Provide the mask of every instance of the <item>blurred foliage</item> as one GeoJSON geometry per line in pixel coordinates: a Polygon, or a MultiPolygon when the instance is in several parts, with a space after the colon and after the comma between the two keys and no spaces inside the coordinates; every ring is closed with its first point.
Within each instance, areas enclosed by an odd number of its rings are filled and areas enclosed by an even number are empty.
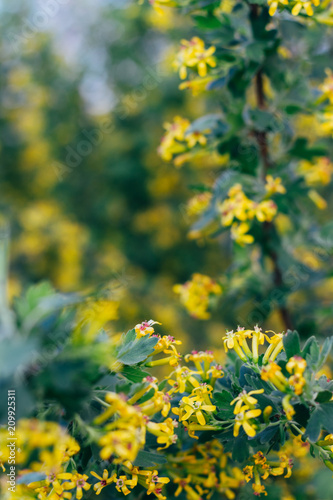
{"type": "MultiPolygon", "coordinates": [[[[164,27],[159,16],[131,2],[86,7],[86,12],[95,12],[82,18],[72,3],[60,7],[57,16],[50,16],[45,20],[46,30],[38,30],[38,5],[27,6],[23,2],[14,9],[5,9],[0,21],[7,31],[1,45],[2,63],[1,91],[3,106],[1,125],[1,206],[11,225],[11,295],[15,295],[30,282],[48,278],[59,290],[72,291],[88,287],[107,287],[110,293],[121,300],[120,326],[124,327],[124,320],[136,321],[158,315],[164,325],[178,333],[188,328],[199,340],[199,331],[215,330],[213,325],[202,326],[191,320],[179,307],[172,290],[174,284],[185,280],[198,268],[209,273],[220,264],[220,250],[212,245],[204,254],[200,245],[183,237],[188,225],[183,203],[189,195],[188,186],[203,175],[189,170],[186,177],[161,162],[156,152],[162,129],[161,119],[171,117],[181,109],[193,119],[210,104],[203,100],[193,106],[193,100],[178,91],[174,74],[168,63],[184,25],[174,15],[164,27]],[[66,26],[66,16],[72,16],[73,26],[66,26]],[[160,30],[172,26],[167,36],[160,30]]],[[[207,162],[205,177],[213,176],[214,166],[207,162]]]]}

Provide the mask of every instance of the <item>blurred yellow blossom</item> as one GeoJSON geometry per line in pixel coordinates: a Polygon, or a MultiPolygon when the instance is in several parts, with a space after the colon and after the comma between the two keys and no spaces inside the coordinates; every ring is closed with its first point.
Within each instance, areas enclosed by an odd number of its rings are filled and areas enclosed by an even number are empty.
{"type": "Polygon", "coordinates": [[[208,313],[210,298],[219,296],[222,292],[221,286],[214,280],[207,276],[197,273],[196,273],[191,277],[193,278],[182,285],[178,284],[174,286],[174,292],[180,295],[180,299],[182,303],[193,317],[200,319],[208,319],[210,315],[209,311],[208,313]]]}

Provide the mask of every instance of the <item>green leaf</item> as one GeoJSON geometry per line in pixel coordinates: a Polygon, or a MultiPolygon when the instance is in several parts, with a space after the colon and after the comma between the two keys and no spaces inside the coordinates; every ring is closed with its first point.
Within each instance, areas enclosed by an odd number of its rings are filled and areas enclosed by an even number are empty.
{"type": "Polygon", "coordinates": [[[228,391],[224,390],[220,393],[218,393],[214,394],[214,404],[216,404],[218,411],[217,417],[222,420],[225,420],[234,416],[233,412],[233,408],[230,404],[233,399],[234,399],[232,395],[228,391]]]}
{"type": "Polygon", "coordinates": [[[253,61],[261,62],[263,59],[265,54],[264,49],[264,45],[260,42],[253,42],[246,47],[246,54],[249,59],[253,61]]]}
{"type": "Polygon", "coordinates": [[[286,354],[288,359],[296,355],[300,355],[301,350],[300,345],[300,339],[298,334],[297,331],[294,331],[288,330],[286,335],[284,335],[283,339],[283,343],[286,354]]]}
{"type": "Polygon", "coordinates": [[[319,362],[320,352],[319,344],[318,344],[317,340],[314,340],[311,345],[309,351],[309,352],[306,356],[306,360],[308,365],[314,370],[315,370],[319,362]]]}
{"type": "Polygon", "coordinates": [[[244,436],[240,436],[235,439],[235,440],[232,453],[232,459],[236,461],[241,463],[245,461],[249,456],[249,447],[248,443],[246,439],[244,439],[244,436]]]}
{"type": "Polygon", "coordinates": [[[306,430],[305,437],[308,437],[311,442],[316,442],[320,435],[322,429],[326,430],[329,433],[333,433],[333,402],[320,404],[313,412],[308,422],[306,430]]]}
{"type": "Polygon", "coordinates": [[[289,152],[290,155],[298,158],[310,160],[314,158],[314,157],[327,156],[328,152],[326,148],[322,147],[308,147],[308,140],[305,138],[298,138],[293,145],[289,152]]]}
{"type": "Polygon", "coordinates": [[[157,465],[161,465],[167,462],[166,458],[163,456],[158,454],[140,450],[138,454],[136,459],[134,462],[134,466],[146,468],[149,467],[153,467],[157,465]]]}
{"type": "Polygon", "coordinates": [[[149,375],[149,373],[142,370],[138,367],[128,366],[124,366],[124,367],[121,372],[126,378],[134,383],[138,383],[142,381],[143,379],[149,375]]]}
{"type": "Polygon", "coordinates": [[[23,339],[18,337],[3,340],[0,344],[0,374],[5,377],[13,374],[28,365],[32,364],[39,357],[37,340],[33,339],[23,339]]]}
{"type": "Polygon", "coordinates": [[[37,307],[41,299],[52,295],[56,292],[49,282],[44,281],[28,288],[24,295],[14,300],[14,306],[16,310],[20,317],[24,318],[37,307]]]}
{"type": "Polygon", "coordinates": [[[316,341],[316,340],[315,336],[310,336],[312,337],[308,338],[303,347],[303,349],[301,353],[301,355],[304,359],[306,357],[306,353],[307,355],[310,351],[310,350],[312,343],[316,341]]]}
{"type": "Polygon", "coordinates": [[[318,365],[317,369],[320,369],[325,363],[331,351],[333,342],[333,337],[328,337],[330,338],[326,338],[320,352],[319,360],[318,361],[319,365],[318,365]]]}
{"type": "Polygon", "coordinates": [[[228,127],[223,121],[223,116],[220,114],[208,114],[203,116],[192,122],[186,131],[186,135],[195,132],[213,131],[217,131],[221,134],[225,133],[228,129],[228,127]]]}
{"type": "Polygon", "coordinates": [[[258,131],[268,131],[275,130],[279,127],[275,115],[270,112],[264,110],[258,109],[253,109],[248,111],[248,116],[250,120],[250,124],[258,131]]]}
{"type": "Polygon", "coordinates": [[[214,398],[219,408],[226,407],[230,406],[231,400],[232,402],[234,398],[232,394],[229,392],[225,390],[222,391],[222,392],[214,394],[214,398]]]}
{"type": "Polygon", "coordinates": [[[44,473],[34,472],[30,472],[32,473],[28,473],[21,476],[17,479],[17,484],[22,484],[27,485],[30,483],[34,482],[38,482],[44,480],[46,476],[44,473]]]}
{"type": "Polygon", "coordinates": [[[330,401],[332,397],[332,392],[327,390],[319,392],[315,400],[316,402],[321,403],[326,403],[330,401]]]}
{"type": "Polygon", "coordinates": [[[145,360],[149,355],[153,353],[154,348],[158,341],[158,337],[149,337],[148,335],[140,338],[136,338],[135,331],[131,330],[126,335],[122,344],[118,352],[117,359],[120,362],[126,365],[133,365],[141,362],[145,360]]]}
{"type": "Polygon", "coordinates": [[[197,16],[194,16],[194,19],[199,28],[204,29],[213,29],[220,28],[221,26],[221,21],[218,20],[215,16],[211,15],[204,16],[200,15],[197,16]]]}

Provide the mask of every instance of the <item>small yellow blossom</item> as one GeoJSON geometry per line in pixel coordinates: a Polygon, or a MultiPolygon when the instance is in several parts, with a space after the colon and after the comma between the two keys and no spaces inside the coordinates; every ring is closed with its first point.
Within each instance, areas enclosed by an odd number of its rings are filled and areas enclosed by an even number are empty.
{"type": "Polygon", "coordinates": [[[243,427],[246,434],[250,437],[254,437],[256,434],[256,424],[252,421],[262,413],[260,409],[251,410],[245,411],[238,413],[235,417],[234,431],[233,433],[234,437],[238,437],[240,428],[243,427]]]}
{"type": "Polygon", "coordinates": [[[256,405],[258,401],[253,397],[253,394],[262,394],[264,391],[264,389],[260,389],[258,390],[254,390],[247,393],[245,390],[240,393],[230,404],[230,405],[234,405],[236,403],[234,410],[234,414],[237,414],[243,411],[250,409],[255,409],[255,405],[256,405]]]}
{"type": "Polygon", "coordinates": [[[332,105],[333,103],[333,74],[331,70],[326,68],[325,72],[327,76],[326,77],[322,84],[318,87],[320,91],[321,91],[323,95],[322,96],[323,99],[328,99],[332,105]]]}
{"type": "Polygon", "coordinates": [[[89,473],[92,475],[96,478],[99,479],[99,483],[94,484],[93,488],[95,491],[97,496],[98,495],[99,495],[103,489],[104,488],[115,481],[116,479],[116,474],[113,474],[110,478],[108,471],[104,469],[102,477],[97,474],[96,472],[92,471],[89,473]]]}
{"type": "Polygon", "coordinates": [[[179,70],[180,79],[186,79],[187,75],[187,68],[195,69],[198,73],[200,77],[205,77],[207,74],[207,67],[209,66],[214,68],[216,65],[216,60],[213,56],[216,49],[213,45],[207,49],[205,47],[204,41],[198,37],[194,37],[190,40],[181,40],[181,46],[173,65],[176,70],[179,70]]]}
{"type": "Polygon", "coordinates": [[[204,212],[208,207],[212,198],[212,194],[209,192],[205,192],[196,195],[188,201],[186,208],[186,212],[189,216],[193,216],[198,215],[204,212]]]}
{"type": "Polygon", "coordinates": [[[286,190],[284,186],[282,185],[282,181],[280,177],[274,178],[270,175],[269,174],[266,178],[265,190],[267,191],[268,196],[269,196],[276,193],[285,194],[286,190]]]}
{"type": "Polygon", "coordinates": [[[317,207],[319,210],[323,210],[327,208],[327,203],[325,199],[321,196],[319,194],[316,190],[312,189],[308,192],[309,199],[310,198],[317,207]]]}
{"type": "Polygon", "coordinates": [[[154,334],[154,330],[153,325],[156,324],[160,325],[161,323],[151,320],[149,320],[135,326],[135,331],[138,339],[139,338],[140,338],[147,335],[151,335],[154,334]]]}
{"type": "Polygon", "coordinates": [[[243,246],[247,244],[252,244],[254,241],[254,237],[248,233],[250,227],[251,226],[247,223],[244,222],[239,224],[235,223],[231,226],[231,238],[237,243],[241,246],[243,246]]]}

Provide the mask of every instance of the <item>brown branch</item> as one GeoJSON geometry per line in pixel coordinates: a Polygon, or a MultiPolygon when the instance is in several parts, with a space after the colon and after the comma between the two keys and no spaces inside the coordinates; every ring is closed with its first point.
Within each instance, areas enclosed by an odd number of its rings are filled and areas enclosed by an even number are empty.
{"type": "MultiPolygon", "coordinates": [[[[265,237],[265,241],[268,252],[273,264],[273,279],[274,285],[278,288],[282,288],[284,285],[282,273],[279,266],[277,254],[269,244],[269,235],[274,229],[274,224],[266,222],[263,229],[265,237]]],[[[258,145],[263,165],[262,176],[263,180],[265,180],[268,169],[272,166],[269,155],[267,135],[266,131],[255,131],[255,135],[258,145]]],[[[266,105],[263,84],[263,76],[260,68],[255,77],[255,90],[258,109],[265,109],[266,105]]],[[[280,305],[279,312],[286,329],[293,329],[293,323],[288,310],[285,305],[280,305]]]]}

